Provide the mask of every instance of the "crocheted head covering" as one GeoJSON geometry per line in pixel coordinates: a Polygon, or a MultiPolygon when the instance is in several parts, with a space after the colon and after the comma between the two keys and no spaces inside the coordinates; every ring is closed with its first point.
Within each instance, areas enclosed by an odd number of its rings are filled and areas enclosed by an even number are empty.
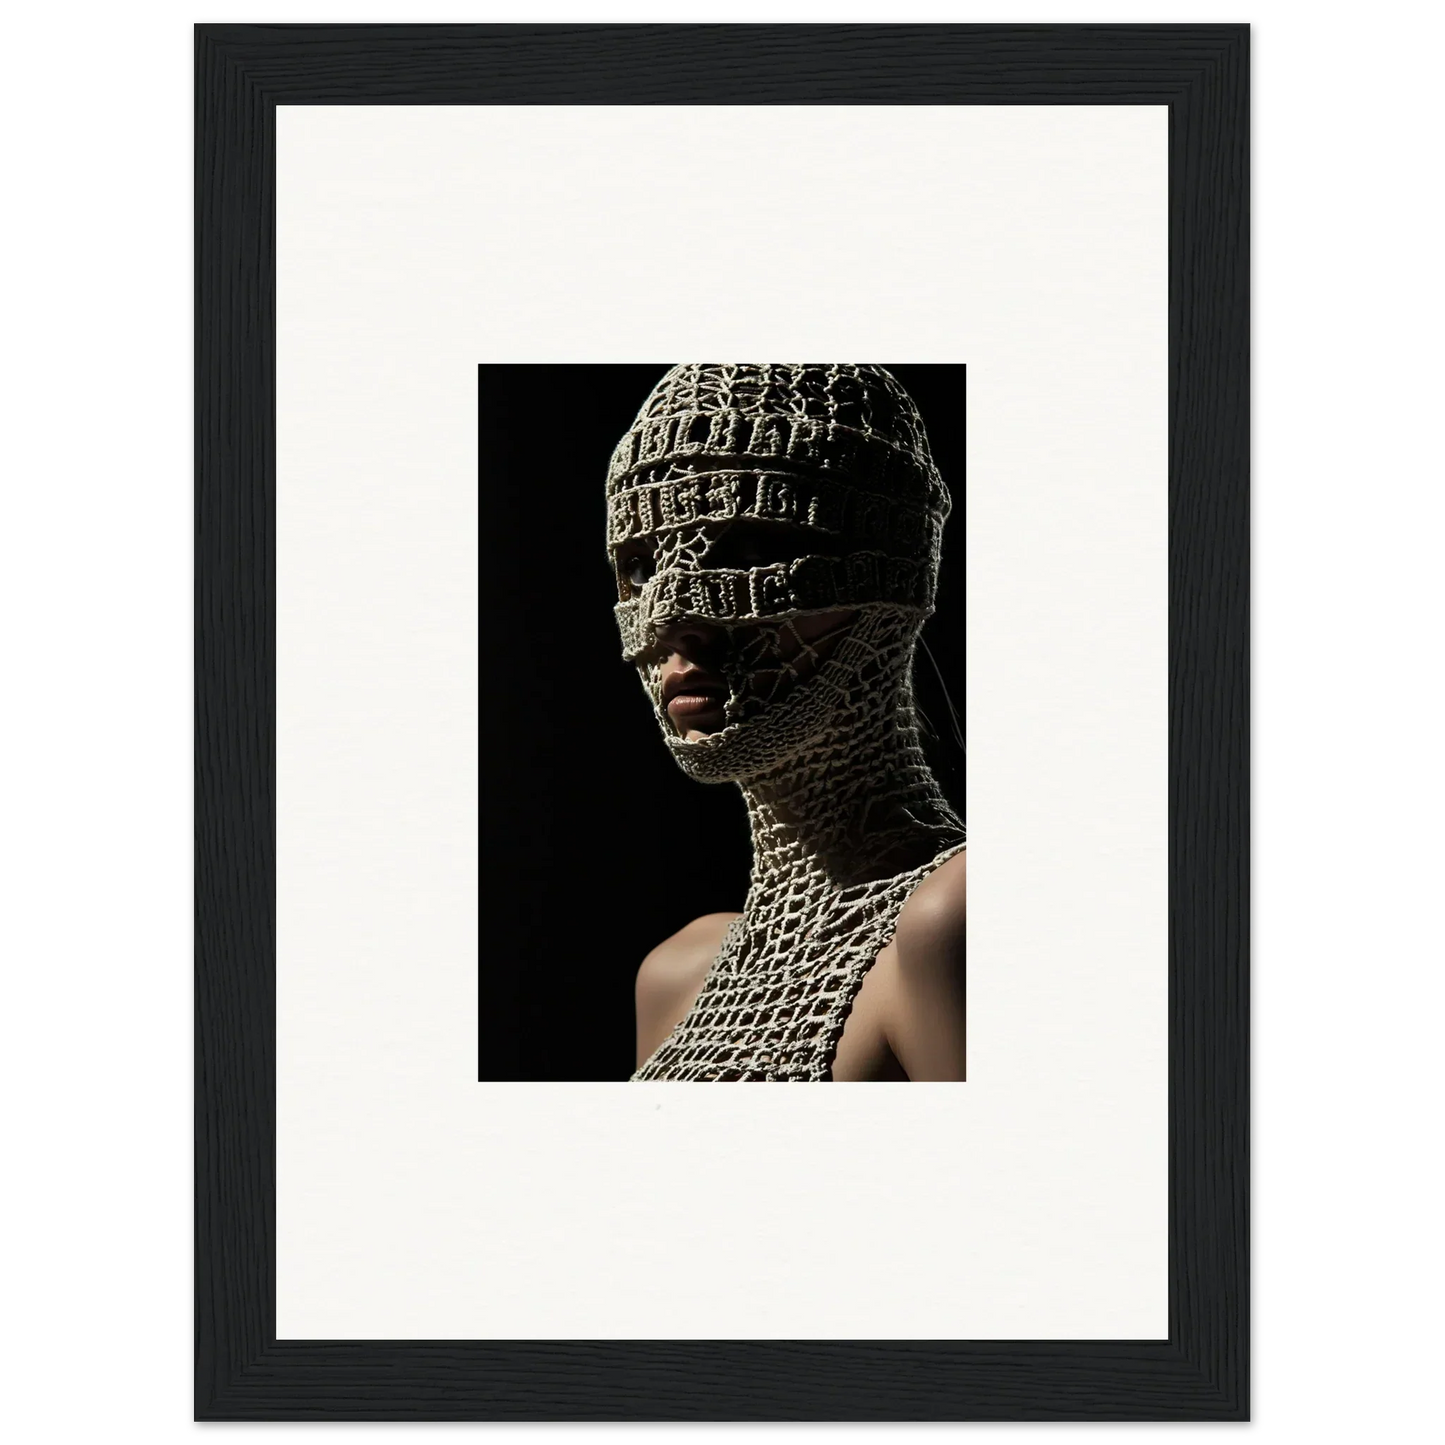
{"type": "Polygon", "coordinates": [[[606,483],[609,554],[617,567],[620,599],[615,608],[625,657],[637,664],[668,746],[685,771],[704,781],[743,780],[792,756],[828,731],[861,689],[885,688],[906,672],[918,631],[933,609],[943,525],[951,504],[914,403],[894,377],[881,366],[849,364],[689,364],[672,367],[659,381],[612,455],[606,483]],[[730,684],[723,728],[703,738],[683,741],[672,726],[661,695],[661,630],[685,619],[699,619],[726,634],[721,670],[730,684]],[[806,548],[762,566],[726,565],[714,556],[731,523],[791,523],[790,536],[811,538],[806,548]],[[807,646],[786,646],[787,625],[801,616],[845,610],[857,613],[846,635],[820,665],[797,666],[807,646]],[[627,556],[641,546],[651,559],[646,580],[627,574],[627,556]]]}

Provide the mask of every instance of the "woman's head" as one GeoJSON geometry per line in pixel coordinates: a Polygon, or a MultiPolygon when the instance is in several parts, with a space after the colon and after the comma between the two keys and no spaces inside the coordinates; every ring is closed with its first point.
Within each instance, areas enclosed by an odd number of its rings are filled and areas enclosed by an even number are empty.
{"type": "Polygon", "coordinates": [[[637,665],[670,748],[683,768],[703,780],[747,779],[891,702],[907,673],[918,631],[932,610],[941,530],[951,505],[914,405],[895,379],[881,367],[854,365],[717,365],[674,366],[658,383],[613,454],[607,482],[609,555],[619,587],[616,611],[625,655],[637,665]]]}

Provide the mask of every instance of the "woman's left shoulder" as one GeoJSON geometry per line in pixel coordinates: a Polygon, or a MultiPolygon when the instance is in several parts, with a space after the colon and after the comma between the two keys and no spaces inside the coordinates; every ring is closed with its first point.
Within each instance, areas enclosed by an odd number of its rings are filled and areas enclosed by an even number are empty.
{"type": "Polygon", "coordinates": [[[941,863],[923,878],[905,901],[899,915],[895,937],[902,952],[918,946],[925,949],[948,948],[962,942],[966,918],[966,848],[941,863]]]}

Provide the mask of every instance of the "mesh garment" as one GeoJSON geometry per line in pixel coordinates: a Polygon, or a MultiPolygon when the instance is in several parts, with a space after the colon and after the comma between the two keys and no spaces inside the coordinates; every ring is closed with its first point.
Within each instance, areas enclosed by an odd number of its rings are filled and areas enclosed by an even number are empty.
{"type": "Polygon", "coordinates": [[[667,746],[680,767],[699,782],[736,782],[747,807],[754,851],[749,890],[687,1015],[632,1077],[636,1081],[826,1081],[856,994],[918,882],[965,846],[964,825],[945,799],[921,752],[911,673],[919,632],[933,608],[943,526],[951,505],[913,401],[886,369],[863,365],[695,365],[674,366],[658,383],[613,453],[607,479],[608,549],[620,582],[616,614],[625,657],[635,663],[667,746]],[[727,682],[721,728],[686,739],[666,713],[663,667],[684,626],[705,633],[714,671],[727,682]],[[786,538],[754,566],[728,554],[729,534],[786,538]]]}

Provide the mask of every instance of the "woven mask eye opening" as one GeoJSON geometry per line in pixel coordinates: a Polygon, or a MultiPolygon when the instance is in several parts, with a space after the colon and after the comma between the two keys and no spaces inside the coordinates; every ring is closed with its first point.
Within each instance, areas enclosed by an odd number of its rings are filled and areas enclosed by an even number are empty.
{"type": "Polygon", "coordinates": [[[614,574],[620,600],[626,601],[637,597],[657,570],[655,550],[647,538],[638,538],[630,540],[618,548],[613,559],[614,574]]]}
{"type": "Polygon", "coordinates": [[[709,545],[704,556],[705,565],[711,567],[748,569],[789,563],[805,556],[841,557],[852,549],[848,538],[818,528],[748,517],[726,523],[709,545]]]}

